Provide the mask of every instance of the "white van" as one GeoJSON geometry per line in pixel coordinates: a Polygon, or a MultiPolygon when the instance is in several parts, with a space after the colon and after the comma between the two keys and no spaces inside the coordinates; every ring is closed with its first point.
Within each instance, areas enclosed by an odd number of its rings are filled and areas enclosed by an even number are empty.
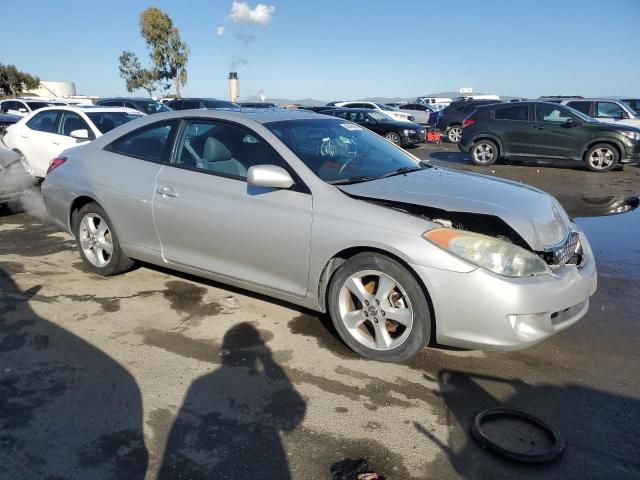
{"type": "Polygon", "coordinates": [[[477,95],[470,95],[457,97],[453,100],[455,101],[459,101],[478,100],[494,100],[499,101],[501,100],[499,96],[494,94],[479,94],[477,95]]]}
{"type": "Polygon", "coordinates": [[[449,105],[452,101],[452,98],[442,97],[417,97],[414,103],[424,104],[434,106],[439,109],[442,109],[449,105]]]}

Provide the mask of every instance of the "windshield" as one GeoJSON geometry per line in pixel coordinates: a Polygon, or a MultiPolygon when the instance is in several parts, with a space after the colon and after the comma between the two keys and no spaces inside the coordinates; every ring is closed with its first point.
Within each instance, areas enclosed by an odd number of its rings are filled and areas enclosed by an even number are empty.
{"type": "Polygon", "coordinates": [[[579,118],[583,121],[589,123],[599,123],[598,120],[594,119],[594,118],[587,115],[582,112],[571,107],[565,105],[564,107],[568,109],[571,113],[579,118]]]}
{"type": "Polygon", "coordinates": [[[152,114],[161,112],[165,112],[172,111],[169,107],[159,102],[150,102],[143,105],[144,112],[148,114],[152,114]]]}
{"type": "Polygon", "coordinates": [[[32,111],[51,106],[51,104],[43,102],[34,102],[28,101],[27,104],[30,108],[32,111]]]}
{"type": "Polygon", "coordinates": [[[356,124],[341,119],[314,119],[312,120],[294,120],[269,123],[264,125],[287,145],[319,178],[328,183],[354,183],[425,168],[427,167],[382,137],[356,124]]]}
{"type": "Polygon", "coordinates": [[[367,112],[367,115],[373,118],[374,120],[379,121],[389,121],[390,117],[381,112],[375,111],[370,111],[372,112],[367,112]]]}
{"type": "Polygon", "coordinates": [[[126,112],[90,112],[86,114],[99,131],[103,134],[111,130],[132,120],[142,117],[143,116],[126,112]]]}
{"type": "Polygon", "coordinates": [[[379,103],[375,104],[381,109],[383,110],[390,111],[394,111],[397,109],[385,104],[377,104],[379,103]]]}
{"type": "Polygon", "coordinates": [[[640,114],[640,99],[624,99],[626,100],[622,100],[622,102],[629,106],[636,114],[640,114]]]}

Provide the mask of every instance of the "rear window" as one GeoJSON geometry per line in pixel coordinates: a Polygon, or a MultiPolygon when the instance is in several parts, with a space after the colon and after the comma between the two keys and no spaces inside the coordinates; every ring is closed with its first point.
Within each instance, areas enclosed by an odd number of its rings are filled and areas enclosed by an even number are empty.
{"type": "Polygon", "coordinates": [[[29,107],[32,111],[36,110],[50,106],[50,104],[43,102],[33,102],[27,101],[29,102],[25,102],[29,107]]]}
{"type": "Polygon", "coordinates": [[[567,103],[567,107],[568,106],[585,114],[588,115],[590,114],[590,110],[591,102],[587,101],[572,101],[567,103]]]}
{"type": "Polygon", "coordinates": [[[86,114],[99,131],[103,134],[113,129],[130,121],[141,117],[143,115],[137,115],[125,112],[91,112],[86,114]]]}
{"type": "Polygon", "coordinates": [[[166,112],[171,111],[171,108],[170,108],[163,104],[158,102],[150,102],[142,104],[144,112],[148,114],[152,114],[162,112],[166,112]]]}

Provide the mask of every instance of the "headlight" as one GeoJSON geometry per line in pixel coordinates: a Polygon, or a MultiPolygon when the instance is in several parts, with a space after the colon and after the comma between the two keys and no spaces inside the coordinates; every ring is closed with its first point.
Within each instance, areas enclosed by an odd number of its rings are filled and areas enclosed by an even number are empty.
{"type": "Polygon", "coordinates": [[[640,132],[628,131],[620,131],[618,132],[633,140],[640,141],[640,132]]]}
{"type": "Polygon", "coordinates": [[[408,136],[417,134],[417,131],[412,129],[405,129],[403,130],[404,136],[408,136]]]}
{"type": "Polygon", "coordinates": [[[539,257],[531,252],[506,241],[473,232],[447,228],[440,228],[425,232],[422,236],[428,241],[473,264],[491,271],[500,275],[511,277],[524,277],[549,273],[551,268],[539,257]]]}

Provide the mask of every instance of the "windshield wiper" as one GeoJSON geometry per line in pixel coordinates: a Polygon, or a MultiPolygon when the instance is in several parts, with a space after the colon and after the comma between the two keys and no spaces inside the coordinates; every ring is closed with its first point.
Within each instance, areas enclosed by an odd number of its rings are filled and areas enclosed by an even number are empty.
{"type": "Polygon", "coordinates": [[[362,175],[360,176],[355,176],[344,179],[340,179],[329,182],[327,182],[333,185],[345,184],[358,183],[377,179],[382,177],[376,176],[366,176],[362,175]]]}
{"type": "Polygon", "coordinates": [[[385,174],[377,176],[369,176],[363,175],[359,176],[355,176],[344,179],[340,179],[329,182],[327,182],[333,185],[357,183],[391,177],[392,176],[404,174],[422,170],[433,167],[428,163],[422,161],[418,164],[421,166],[411,167],[402,167],[392,172],[385,174]]]}

